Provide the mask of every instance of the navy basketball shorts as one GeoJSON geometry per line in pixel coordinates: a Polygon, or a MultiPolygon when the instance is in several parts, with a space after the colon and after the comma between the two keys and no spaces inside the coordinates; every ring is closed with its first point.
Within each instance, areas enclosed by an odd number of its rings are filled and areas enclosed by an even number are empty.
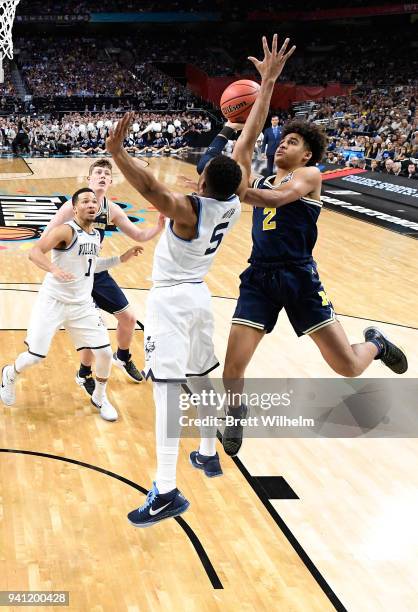
{"type": "Polygon", "coordinates": [[[280,311],[284,308],[295,333],[299,336],[312,333],[332,323],[336,320],[334,309],[319,278],[315,262],[305,263],[268,264],[264,266],[250,265],[240,276],[240,292],[235,312],[232,319],[232,323],[252,327],[270,333],[276,324],[280,311]]]}
{"type": "Polygon", "coordinates": [[[99,308],[111,314],[117,314],[125,310],[129,307],[129,303],[125,295],[114,279],[109,274],[107,271],[103,271],[94,275],[94,281],[92,295],[94,301],[99,308]]]}

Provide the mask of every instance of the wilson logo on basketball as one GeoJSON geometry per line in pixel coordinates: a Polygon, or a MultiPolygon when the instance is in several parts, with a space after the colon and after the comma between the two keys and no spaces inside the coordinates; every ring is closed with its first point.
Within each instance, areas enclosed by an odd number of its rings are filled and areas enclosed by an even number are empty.
{"type": "MultiPolygon", "coordinates": [[[[2,249],[17,245],[16,243],[36,240],[41,234],[43,229],[54,216],[59,208],[68,200],[68,196],[42,196],[0,195],[0,241],[2,249]]],[[[138,217],[129,215],[129,219],[135,223],[143,220],[138,217]]],[[[116,226],[111,225],[106,227],[106,231],[112,232],[117,230],[116,226]]],[[[123,209],[130,208],[129,204],[115,202],[123,209]]]]}

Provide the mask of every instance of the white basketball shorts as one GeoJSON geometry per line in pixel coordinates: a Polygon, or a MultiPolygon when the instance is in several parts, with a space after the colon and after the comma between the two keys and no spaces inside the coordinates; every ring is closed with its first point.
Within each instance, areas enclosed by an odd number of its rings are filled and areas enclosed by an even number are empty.
{"type": "Polygon", "coordinates": [[[215,356],[213,341],[214,323],[211,305],[211,297],[208,287],[203,281],[199,283],[183,283],[169,287],[155,287],[151,289],[147,302],[144,336],[145,364],[143,372],[145,377],[159,382],[170,381],[184,382],[188,376],[204,376],[217,367],[219,363],[215,356]]]}
{"type": "Polygon", "coordinates": [[[95,349],[111,345],[107,329],[100,317],[100,312],[93,302],[81,304],[67,304],[57,300],[41,291],[32,310],[25,343],[27,344],[29,352],[43,358],[47,355],[53,336],[60,327],[64,327],[69,333],[77,350],[85,348],[95,349]]]}

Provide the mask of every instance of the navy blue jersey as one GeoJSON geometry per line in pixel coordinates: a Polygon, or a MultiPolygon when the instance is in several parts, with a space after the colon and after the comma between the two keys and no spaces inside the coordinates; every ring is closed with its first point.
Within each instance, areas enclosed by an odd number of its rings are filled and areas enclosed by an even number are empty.
{"type": "MultiPolygon", "coordinates": [[[[309,262],[312,258],[312,252],[317,239],[317,222],[322,206],[321,202],[307,197],[304,197],[278,208],[264,208],[254,207],[253,212],[252,238],[253,246],[249,263],[256,264],[282,262],[309,262]]],[[[267,178],[259,177],[253,183],[253,188],[268,189],[273,189],[279,185],[273,185],[274,175],[267,178]]],[[[289,173],[279,184],[291,181],[294,173],[289,173]]]]}
{"type": "Polygon", "coordinates": [[[105,234],[106,226],[110,224],[110,207],[106,197],[104,198],[94,222],[94,228],[98,230],[100,234],[100,241],[102,242],[104,238],[105,234]]]}

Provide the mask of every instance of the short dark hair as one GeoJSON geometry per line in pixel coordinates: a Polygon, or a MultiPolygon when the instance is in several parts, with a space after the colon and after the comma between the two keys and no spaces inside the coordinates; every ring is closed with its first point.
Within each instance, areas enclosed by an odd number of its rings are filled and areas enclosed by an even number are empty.
{"type": "Polygon", "coordinates": [[[101,158],[96,161],[92,164],[90,165],[89,170],[89,175],[87,176],[91,176],[92,172],[95,167],[100,167],[109,169],[112,174],[112,172],[113,168],[111,163],[108,159],[104,158],[101,158]]]}
{"type": "Polygon", "coordinates": [[[83,187],[85,188],[81,188],[75,192],[72,196],[72,206],[74,207],[76,204],[78,200],[78,198],[82,193],[89,192],[95,193],[94,190],[91,189],[87,187],[83,187]]]}
{"type": "Polygon", "coordinates": [[[283,140],[289,133],[295,133],[301,136],[307,148],[311,151],[312,155],[306,166],[314,166],[322,160],[327,146],[327,139],[326,135],[322,129],[316,125],[300,120],[292,120],[284,126],[281,137],[283,140]]]}
{"type": "Polygon", "coordinates": [[[205,167],[205,178],[207,190],[211,197],[221,200],[225,200],[235,193],[241,183],[242,175],[241,168],[237,162],[231,158],[221,154],[212,159],[205,167]]]}

